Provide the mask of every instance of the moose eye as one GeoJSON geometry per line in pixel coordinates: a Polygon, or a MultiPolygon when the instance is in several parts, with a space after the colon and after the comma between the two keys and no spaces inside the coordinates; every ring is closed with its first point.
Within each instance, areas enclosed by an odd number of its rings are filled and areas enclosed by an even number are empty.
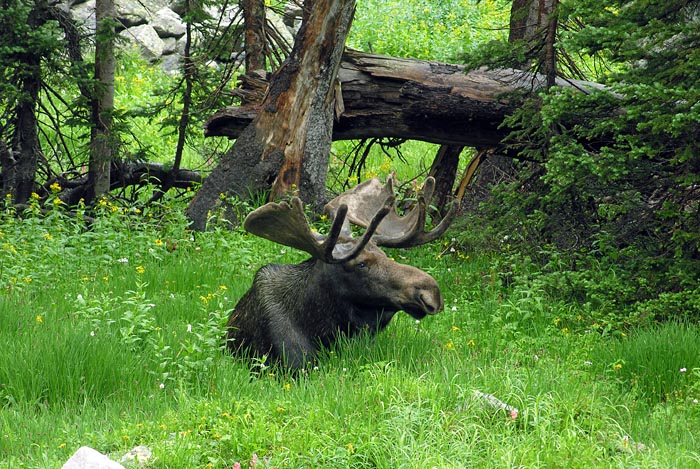
{"type": "Polygon", "coordinates": [[[365,262],[361,262],[357,264],[357,268],[362,269],[366,268],[367,267],[367,263],[365,262]]]}

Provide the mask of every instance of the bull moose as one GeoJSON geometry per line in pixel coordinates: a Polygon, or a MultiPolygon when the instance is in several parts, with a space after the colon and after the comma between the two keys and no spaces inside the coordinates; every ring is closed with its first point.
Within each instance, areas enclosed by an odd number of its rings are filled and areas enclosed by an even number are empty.
{"type": "Polygon", "coordinates": [[[443,234],[455,216],[456,204],[452,204],[449,211],[432,231],[425,231],[427,203],[431,198],[435,185],[434,178],[428,178],[414,206],[402,215],[396,212],[393,179],[389,177],[385,185],[375,178],[358,185],[329,202],[324,209],[332,222],[327,237],[311,230],[299,198],[293,197],[290,202],[269,203],[251,212],[244,221],[244,228],[251,233],[283,245],[307,252],[311,258],[299,264],[271,264],[261,267],[256,273],[251,287],[239,301],[229,317],[225,338],[226,346],[233,352],[240,352],[281,362],[292,369],[302,368],[321,346],[330,346],[341,335],[352,336],[363,330],[372,334],[386,327],[397,311],[402,310],[418,320],[437,313],[443,309],[443,299],[436,279],[417,268],[396,262],[388,257],[378,246],[405,248],[430,242],[443,234]],[[357,238],[352,236],[350,223],[365,229],[364,234],[357,238]]]}

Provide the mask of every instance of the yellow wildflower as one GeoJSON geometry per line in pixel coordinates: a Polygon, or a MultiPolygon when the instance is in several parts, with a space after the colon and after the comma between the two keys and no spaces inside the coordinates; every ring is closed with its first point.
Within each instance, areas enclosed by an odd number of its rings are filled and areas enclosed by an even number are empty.
{"type": "Polygon", "coordinates": [[[43,319],[41,315],[37,315],[36,318],[36,322],[39,323],[43,323],[43,319]]]}
{"type": "Polygon", "coordinates": [[[143,274],[145,272],[145,268],[144,267],[139,265],[135,268],[138,274],[143,274]]]}
{"type": "Polygon", "coordinates": [[[57,182],[55,182],[50,185],[50,190],[53,192],[60,192],[62,188],[61,187],[57,182]]]}

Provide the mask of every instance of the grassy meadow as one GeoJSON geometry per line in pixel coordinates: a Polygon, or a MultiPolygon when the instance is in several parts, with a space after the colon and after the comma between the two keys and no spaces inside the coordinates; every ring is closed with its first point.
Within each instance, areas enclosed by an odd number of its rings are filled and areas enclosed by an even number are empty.
{"type": "Polygon", "coordinates": [[[57,468],[84,444],[117,458],[137,445],[148,445],[154,455],[147,468],[305,467],[699,467],[700,332],[697,326],[670,325],[614,335],[595,332],[590,324],[563,324],[562,318],[576,318],[577,306],[516,285],[505,288],[499,274],[500,254],[467,253],[447,240],[407,251],[392,252],[393,257],[429,271],[439,281],[447,304],[444,312],[419,322],[402,313],[376,339],[358,337],[322,354],[315,368],[294,377],[259,362],[247,362],[221,353],[219,340],[229,311],[251,282],[255,269],[268,262],[299,262],[305,255],[237,231],[188,232],[175,201],[145,214],[104,200],[91,226],[48,201],[54,208],[40,215],[36,201],[21,219],[8,208],[2,214],[0,243],[0,468],[57,468]],[[517,418],[489,406],[474,390],[493,395],[519,409],[517,418]]]}
{"type": "MultiPolygon", "coordinates": [[[[525,278],[538,277],[531,262],[511,251],[508,240],[468,243],[486,235],[482,227],[458,222],[440,242],[408,250],[390,250],[391,257],[431,272],[441,286],[446,306],[442,313],[418,322],[401,312],[378,337],[347,340],[321,354],[315,367],[293,377],[260,361],[247,361],[222,353],[220,339],[229,312],[250,285],[256,268],[271,262],[299,262],[307,255],[225,227],[214,215],[209,233],[191,233],[183,216],[188,197],[168,197],[161,204],[138,208],[105,198],[87,218],[82,207],[68,211],[54,195],[45,201],[34,200],[22,215],[0,200],[0,469],[59,468],[81,445],[89,446],[116,459],[139,444],[154,452],[147,468],[494,468],[700,468],[700,326],[681,324],[631,326],[603,304],[578,303],[525,278]],[[517,415],[495,408],[475,391],[489,394],[518,409],[517,415]],[[466,247],[486,244],[497,247],[489,252],[466,247]]],[[[370,0],[359,4],[349,46],[394,55],[447,60],[504,31],[510,2],[467,0],[401,2],[370,0]]],[[[155,68],[126,61],[117,72],[118,110],[147,106],[162,77],[155,68]]],[[[402,181],[415,176],[431,164],[435,146],[412,142],[401,147],[407,163],[375,150],[364,169],[364,177],[396,171],[402,181]]],[[[170,161],[175,139],[160,128],[164,118],[129,121],[139,141],[124,140],[132,155],[170,161]]],[[[342,165],[354,143],[335,143],[329,184],[337,186],[353,176],[342,165]]],[[[182,166],[202,168],[217,146],[193,138],[182,166]]],[[[603,281],[617,274],[609,266],[599,276],[603,281]]]]}

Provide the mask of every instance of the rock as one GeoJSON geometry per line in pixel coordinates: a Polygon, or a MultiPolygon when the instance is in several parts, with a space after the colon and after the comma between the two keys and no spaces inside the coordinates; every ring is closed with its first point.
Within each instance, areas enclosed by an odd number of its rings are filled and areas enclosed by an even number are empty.
{"type": "Polygon", "coordinates": [[[139,466],[145,466],[152,457],[152,452],[149,447],[143,446],[137,446],[128,452],[121,458],[119,462],[123,464],[131,465],[135,464],[139,466]]]}
{"type": "Polygon", "coordinates": [[[178,42],[176,38],[171,37],[162,38],[164,46],[163,51],[163,56],[170,54],[182,52],[178,50],[178,42]]]}
{"type": "Polygon", "coordinates": [[[76,451],[71,457],[62,467],[62,469],[126,469],[122,465],[109,459],[108,457],[97,451],[87,446],[83,446],[76,451]]]}
{"type": "Polygon", "coordinates": [[[151,21],[157,11],[167,6],[167,2],[163,0],[115,0],[115,15],[123,25],[127,28],[147,23],[151,21]]]}
{"type": "Polygon", "coordinates": [[[119,33],[120,36],[124,38],[129,42],[133,43],[139,46],[142,56],[149,61],[153,61],[157,60],[162,56],[164,48],[164,43],[152,26],[148,24],[141,25],[129,28],[119,33]]]}
{"type": "Polygon", "coordinates": [[[71,14],[78,24],[83,26],[88,34],[93,35],[96,31],[95,2],[95,0],[90,0],[74,6],[70,9],[71,14]]]}
{"type": "Polygon", "coordinates": [[[166,55],[163,55],[160,60],[160,65],[163,70],[167,73],[172,74],[176,74],[181,72],[182,60],[182,56],[178,54],[170,54],[166,55]]]}
{"type": "Polygon", "coordinates": [[[265,13],[267,21],[271,24],[274,28],[284,39],[290,47],[294,44],[294,37],[292,33],[285,23],[282,17],[273,11],[268,9],[265,13]]]}
{"type": "Polygon", "coordinates": [[[186,32],[186,27],[179,15],[169,8],[165,7],[157,11],[154,15],[151,24],[161,38],[178,38],[183,36],[186,32]]]}

